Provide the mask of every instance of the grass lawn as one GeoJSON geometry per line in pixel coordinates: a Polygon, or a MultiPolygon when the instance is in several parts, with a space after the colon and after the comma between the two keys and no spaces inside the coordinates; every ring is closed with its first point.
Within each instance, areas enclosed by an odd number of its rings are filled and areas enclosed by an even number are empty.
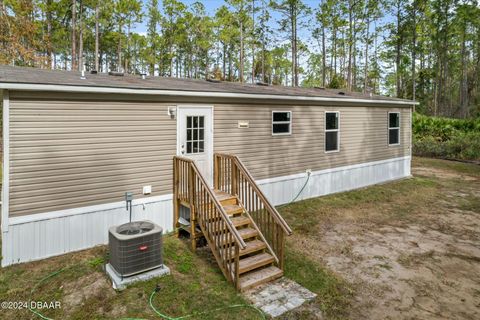
{"type": "MultiPolygon", "coordinates": [[[[435,246],[422,249],[423,240],[415,238],[432,231],[432,235],[444,234],[450,236],[457,232],[453,225],[439,223],[445,216],[441,210],[470,214],[472,224],[479,223],[480,204],[479,193],[480,166],[427,159],[414,159],[414,178],[304,201],[278,208],[294,230],[294,236],[287,238],[286,265],[285,275],[318,294],[315,300],[285,315],[280,319],[318,319],[320,314],[326,319],[361,318],[382,319],[381,315],[399,308],[396,295],[386,295],[389,289],[383,284],[396,282],[401,275],[396,273],[400,267],[408,270],[418,268],[425,260],[432,259],[431,268],[439,255],[435,246]],[[406,242],[416,242],[419,248],[416,252],[404,247],[371,253],[368,249],[406,242]],[[411,230],[412,239],[402,239],[402,230],[411,230]],[[439,202],[439,198],[451,197],[445,202],[439,202]],[[391,256],[388,252],[398,252],[398,256],[391,256]]],[[[100,247],[40,261],[12,266],[0,270],[0,301],[48,300],[57,300],[62,302],[62,309],[41,311],[52,319],[116,319],[127,318],[160,319],[148,306],[148,298],[158,283],[161,288],[154,301],[154,305],[165,314],[176,317],[230,305],[248,303],[225,280],[208,249],[200,249],[196,254],[189,251],[187,243],[168,235],[164,242],[164,260],[173,273],[169,276],[136,284],[121,292],[114,291],[102,270],[102,265],[107,259],[106,247],[100,247]],[[63,267],[62,272],[37,285],[39,280],[63,267]]],[[[252,309],[228,309],[220,312],[197,316],[191,319],[261,319],[252,309]]],[[[2,318],[35,319],[29,310],[2,310],[2,318]]],[[[428,293],[438,284],[433,279],[423,287],[412,285],[406,289],[416,297],[424,290],[428,293]]],[[[479,246],[478,230],[470,232],[460,225],[465,240],[479,246]]],[[[459,284],[457,289],[468,295],[470,291],[462,289],[469,280],[474,287],[476,277],[459,284]]],[[[406,316],[425,318],[423,313],[415,313],[415,307],[406,316]]],[[[465,318],[469,318],[471,305],[464,306],[465,318]]],[[[476,264],[475,255],[471,255],[469,263],[476,264]]],[[[400,293],[403,287],[395,287],[400,293]]]]}

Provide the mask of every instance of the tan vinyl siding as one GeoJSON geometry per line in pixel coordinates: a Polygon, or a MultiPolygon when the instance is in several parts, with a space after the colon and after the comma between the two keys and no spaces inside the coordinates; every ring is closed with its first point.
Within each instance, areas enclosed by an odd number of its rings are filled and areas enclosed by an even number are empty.
{"type": "MultiPolygon", "coordinates": [[[[136,198],[145,197],[141,194],[143,186],[151,185],[153,190],[152,196],[172,193],[172,158],[176,153],[176,121],[167,115],[167,106],[181,103],[170,96],[168,101],[140,96],[129,96],[128,101],[112,95],[89,95],[50,93],[30,93],[12,92],[10,103],[10,217],[122,201],[125,191],[133,191],[136,198]]],[[[247,105],[230,105],[219,103],[214,105],[214,151],[236,153],[246,164],[256,179],[266,178],[298,173],[307,169],[318,170],[345,165],[410,155],[410,108],[370,107],[353,106],[349,107],[296,106],[251,104],[247,105]],[[324,110],[340,111],[340,153],[324,154],[324,110]],[[271,136],[271,110],[292,110],[292,136],[271,136]],[[388,111],[401,111],[401,145],[388,147],[387,135],[388,111]],[[247,129],[237,129],[238,120],[247,120],[251,126],[247,129]]]]}
{"type": "Polygon", "coordinates": [[[46,99],[41,100],[24,98],[11,100],[10,144],[11,152],[10,216],[16,216],[121,201],[125,191],[133,191],[136,199],[142,197],[142,186],[151,185],[153,190],[151,196],[167,194],[171,193],[172,169],[172,158],[176,152],[176,121],[167,116],[167,105],[156,102],[74,101],[46,99]]]}
{"type": "Polygon", "coordinates": [[[239,156],[256,179],[262,179],[304,172],[307,169],[318,170],[391,158],[406,156],[410,154],[410,143],[411,125],[410,108],[374,107],[341,107],[297,106],[293,107],[277,106],[216,105],[214,119],[214,142],[215,152],[235,153],[239,156]],[[340,112],[340,152],[324,153],[324,123],[326,110],[340,112]],[[272,111],[292,111],[292,135],[271,136],[271,123],[272,111]],[[388,111],[397,111],[401,114],[400,119],[401,125],[399,146],[388,146],[388,111]],[[238,120],[249,121],[249,128],[238,128],[238,120]]]}

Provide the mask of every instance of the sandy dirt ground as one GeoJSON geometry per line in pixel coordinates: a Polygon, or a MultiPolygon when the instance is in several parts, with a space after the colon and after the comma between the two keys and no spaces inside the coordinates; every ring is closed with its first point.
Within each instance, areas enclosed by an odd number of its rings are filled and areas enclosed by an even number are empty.
{"type": "Polygon", "coordinates": [[[416,178],[433,180],[438,186],[436,194],[423,194],[399,195],[399,199],[392,199],[392,207],[396,205],[398,211],[399,201],[405,202],[403,215],[386,215],[381,213],[388,212],[390,203],[382,203],[377,209],[374,204],[352,209],[344,210],[328,217],[317,226],[318,234],[295,234],[294,247],[311,252],[311,256],[351,284],[354,292],[347,318],[354,319],[480,319],[480,213],[478,209],[480,200],[480,174],[464,174],[448,168],[431,168],[416,164],[411,171],[416,178]],[[425,202],[415,205],[414,201],[425,202]]]}

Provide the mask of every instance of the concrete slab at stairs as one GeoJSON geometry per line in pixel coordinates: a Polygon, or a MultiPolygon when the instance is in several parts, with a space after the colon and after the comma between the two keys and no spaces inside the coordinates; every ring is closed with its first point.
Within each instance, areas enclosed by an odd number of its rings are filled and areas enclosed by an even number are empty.
{"type": "Polygon", "coordinates": [[[274,318],[279,316],[302,305],[302,304],[315,298],[316,294],[303,287],[294,281],[283,277],[278,280],[263,284],[259,286],[244,292],[244,294],[249,301],[268,315],[274,318]]]}

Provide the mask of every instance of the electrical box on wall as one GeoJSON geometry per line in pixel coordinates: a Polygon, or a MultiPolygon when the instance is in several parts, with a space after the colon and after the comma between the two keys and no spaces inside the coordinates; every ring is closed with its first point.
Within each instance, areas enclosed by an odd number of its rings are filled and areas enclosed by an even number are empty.
{"type": "Polygon", "coordinates": [[[239,122],[238,120],[238,128],[249,128],[249,121],[240,120],[239,122]]]}
{"type": "Polygon", "coordinates": [[[152,187],[150,186],[144,186],[143,189],[143,193],[144,195],[151,194],[152,190],[152,187]]]}

